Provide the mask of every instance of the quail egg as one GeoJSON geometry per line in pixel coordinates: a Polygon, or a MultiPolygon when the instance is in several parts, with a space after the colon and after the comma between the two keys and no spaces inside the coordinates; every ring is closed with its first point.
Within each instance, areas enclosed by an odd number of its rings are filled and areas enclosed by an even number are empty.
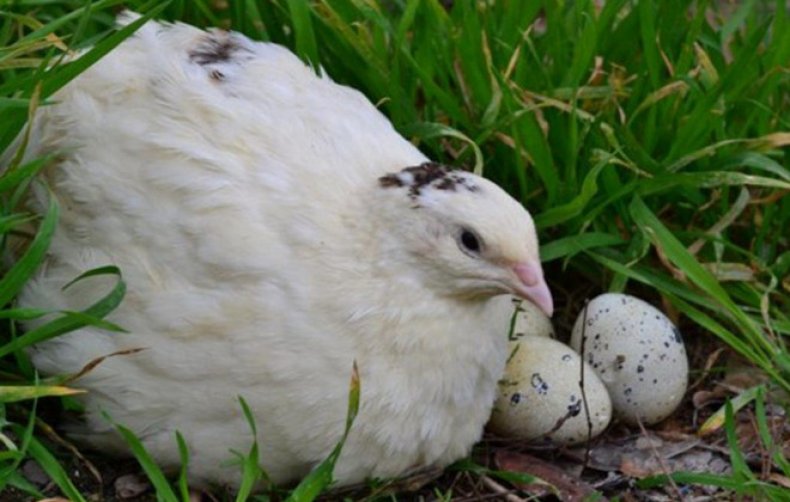
{"type": "Polygon", "coordinates": [[[513,311],[511,318],[510,340],[516,340],[526,335],[531,335],[542,336],[550,338],[555,338],[555,334],[553,326],[549,317],[538,307],[529,301],[525,301],[519,298],[512,297],[513,311]]]}
{"type": "Polygon", "coordinates": [[[672,413],[680,402],[686,390],[688,375],[688,360],[680,332],[663,313],[643,300],[626,294],[607,293],[593,299],[577,318],[573,330],[570,344],[594,370],[608,388],[616,416],[628,424],[653,424],[662,420],[672,413]]]}
{"type": "Polygon", "coordinates": [[[604,430],[610,421],[612,413],[611,401],[604,385],[588,365],[583,363],[579,355],[566,345],[544,336],[525,335],[510,342],[511,355],[508,361],[504,378],[500,381],[498,394],[488,427],[498,435],[523,439],[547,439],[559,444],[570,444],[582,442],[588,439],[588,424],[586,408],[589,412],[592,438],[604,430]],[[583,365],[584,395],[579,383],[583,365]],[[586,397],[587,408],[583,402],[586,397]]]}

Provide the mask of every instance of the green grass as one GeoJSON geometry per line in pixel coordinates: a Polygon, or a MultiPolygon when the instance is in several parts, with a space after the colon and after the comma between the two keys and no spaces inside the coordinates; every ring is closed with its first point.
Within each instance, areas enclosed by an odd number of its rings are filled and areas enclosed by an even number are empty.
{"type": "MultiPolygon", "coordinates": [[[[133,0],[122,3],[155,17],[234,29],[254,38],[284,44],[340,82],[356,87],[381,107],[399,130],[435,159],[483,172],[525,203],[536,218],[549,280],[562,308],[574,315],[582,307],[576,291],[638,291],[655,301],[662,296],[680,316],[682,329],[694,337],[716,337],[769,377],[766,390],[784,397],[790,388],[790,196],[790,19],[785,1],[608,0],[600,10],[592,1],[456,1],[449,11],[437,0],[327,0],[231,1],[226,2],[173,0],[168,5],[133,0]]],[[[0,343],[2,381],[17,388],[0,387],[0,439],[10,447],[0,453],[0,486],[26,487],[16,470],[24,457],[45,458],[31,420],[5,418],[11,409],[17,417],[32,417],[33,407],[11,403],[43,395],[70,392],[56,382],[42,388],[20,348],[100,320],[122,299],[122,271],[103,271],[118,275],[118,287],[88,312],[67,312],[35,332],[18,337],[15,322],[45,314],[15,309],[13,299],[42,260],[58,215],[55,201],[30,238],[31,216],[19,204],[43,160],[22,164],[20,155],[5,158],[0,183],[0,229],[4,254],[9,255],[15,236],[30,237],[26,250],[0,280],[1,318],[7,325],[0,343]]],[[[6,150],[23,127],[29,113],[46,104],[49,96],[136,29],[136,23],[116,33],[110,28],[121,1],[22,0],[0,3],[0,151],[6,150]],[[78,62],[43,71],[63,55],[64,44],[71,48],[96,46],[78,62]]],[[[723,481],[690,477],[676,481],[719,484],[742,495],[776,498],[776,486],[758,478],[734,455],[735,474],[723,481]]],[[[68,477],[52,476],[65,493],[69,493],[68,477]]],[[[763,396],[753,404],[764,411],[763,396]]],[[[788,467],[781,456],[774,463],[788,467]]]]}

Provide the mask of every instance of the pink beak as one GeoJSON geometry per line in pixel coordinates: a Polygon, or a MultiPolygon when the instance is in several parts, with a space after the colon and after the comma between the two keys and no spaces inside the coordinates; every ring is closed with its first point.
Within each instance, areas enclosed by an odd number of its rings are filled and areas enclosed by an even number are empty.
{"type": "Polygon", "coordinates": [[[543,277],[543,272],[539,263],[531,262],[525,262],[515,265],[512,269],[520,281],[515,288],[516,294],[538,306],[547,316],[551,317],[553,313],[553,299],[550,291],[543,277]]]}

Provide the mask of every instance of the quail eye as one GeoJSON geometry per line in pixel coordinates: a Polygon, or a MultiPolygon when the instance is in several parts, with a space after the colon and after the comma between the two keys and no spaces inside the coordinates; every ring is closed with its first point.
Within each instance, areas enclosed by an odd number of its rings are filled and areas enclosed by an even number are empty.
{"type": "Polygon", "coordinates": [[[479,238],[475,233],[470,230],[466,229],[462,229],[460,236],[459,243],[463,250],[469,253],[476,254],[480,253],[481,247],[481,242],[479,238]]]}

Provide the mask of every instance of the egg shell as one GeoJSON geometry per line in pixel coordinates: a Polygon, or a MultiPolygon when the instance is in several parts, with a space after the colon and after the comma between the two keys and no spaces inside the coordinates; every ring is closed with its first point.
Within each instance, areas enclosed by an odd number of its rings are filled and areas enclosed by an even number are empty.
{"type": "Polygon", "coordinates": [[[640,420],[644,424],[654,424],[669,416],[679,404],[686,390],[688,379],[688,360],[680,332],[663,313],[645,301],[629,295],[608,292],[595,298],[587,306],[586,323],[584,309],[574,324],[570,345],[581,354],[582,331],[584,326],[584,359],[593,368],[609,390],[616,417],[629,424],[636,425],[640,420]]]}
{"type": "Polygon", "coordinates": [[[514,308],[511,317],[512,329],[510,333],[510,341],[516,340],[526,335],[531,335],[547,337],[552,339],[556,338],[553,326],[549,317],[534,304],[516,297],[512,297],[512,301],[514,308]]]}
{"type": "Polygon", "coordinates": [[[601,433],[609,423],[612,415],[611,401],[604,385],[588,365],[583,364],[579,355],[566,345],[547,337],[531,335],[525,335],[509,344],[512,350],[507,365],[504,378],[500,381],[498,394],[489,424],[490,430],[502,436],[531,440],[543,438],[559,444],[573,444],[588,440],[588,427],[581,387],[579,383],[582,364],[584,373],[584,391],[592,422],[592,438],[601,433]]]}

